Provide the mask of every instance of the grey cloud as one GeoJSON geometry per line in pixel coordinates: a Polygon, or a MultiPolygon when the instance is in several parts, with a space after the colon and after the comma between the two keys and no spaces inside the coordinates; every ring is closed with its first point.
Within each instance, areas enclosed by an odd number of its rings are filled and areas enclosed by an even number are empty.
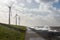
{"type": "MultiPolygon", "coordinates": [[[[18,0],[18,1],[16,0],[17,1],[17,4],[24,3],[25,6],[24,7],[25,7],[25,9],[22,6],[18,6],[23,8],[19,8],[19,9],[23,9],[22,12],[19,12],[20,15],[21,16],[21,24],[23,24],[23,25],[27,25],[27,26],[40,26],[40,25],[60,25],[60,12],[56,9],[53,6],[52,4],[50,4],[50,2],[54,2],[55,0],[40,0],[41,3],[45,3],[43,4],[44,7],[43,7],[44,9],[39,9],[39,6],[42,6],[42,5],[40,5],[40,3],[37,3],[33,1],[31,3],[29,3],[26,0],[18,0]],[[31,8],[36,10],[31,10],[31,8]],[[45,7],[45,6],[48,6],[48,7],[45,7]],[[23,14],[23,12],[25,13],[23,14]],[[48,3],[46,4],[46,3],[48,3]],[[27,9],[27,8],[29,8],[27,9]],[[49,12],[49,11],[51,11],[49,12]],[[48,4],[48,5],[47,5],[48,4]],[[52,7],[51,7],[52,6],[52,7]],[[37,7],[37,8],[36,7],[37,7]],[[36,9],[35,8],[36,8],[36,9]]],[[[16,7],[18,9],[18,7],[16,7]]],[[[15,13],[15,11],[13,13],[15,13]]],[[[6,15],[7,16],[8,14],[6,15]]],[[[15,14],[12,14],[15,15],[15,14]]],[[[13,17],[12,20],[13,20],[13,17]]],[[[2,12],[1,13],[2,13],[2,12]]],[[[4,16],[4,15],[3,15],[4,16]]],[[[2,17],[2,16],[1,16],[2,17]]],[[[3,18],[2,18],[3,19],[3,18]]],[[[1,20],[1,19],[0,19],[1,20]]],[[[6,20],[5,20],[6,21],[6,20]]],[[[13,21],[12,22],[13,22],[13,21]]]]}
{"type": "MultiPolygon", "coordinates": [[[[26,19],[23,20],[24,21],[24,23],[22,22],[23,24],[25,24],[25,25],[31,25],[31,26],[34,25],[35,27],[36,25],[60,25],[60,12],[57,9],[55,9],[51,3],[54,3],[56,0],[40,0],[40,3],[45,3],[43,4],[44,7],[43,7],[44,9],[39,9],[37,8],[39,11],[33,11],[34,10],[30,11],[30,9],[27,10],[25,11],[26,14],[31,14],[29,18],[27,18],[27,16],[25,16],[26,19]],[[48,6],[48,7],[45,7],[45,6],[48,6]],[[45,12],[44,10],[46,10],[45,12]],[[32,19],[30,19],[31,17],[32,19]],[[45,15],[45,16],[42,16],[45,15]],[[59,16],[56,16],[59,15],[59,16]],[[49,4],[47,5],[47,4],[49,4]],[[49,12],[49,11],[51,11],[49,12]],[[47,3],[47,4],[46,4],[47,3]],[[25,24],[26,23],[26,24],[25,24]]],[[[33,9],[33,6],[37,6],[37,4],[33,3],[32,4],[29,4],[29,3],[25,3],[26,1],[24,2],[26,6],[26,8],[30,6],[31,7],[32,6],[32,9],[33,9]],[[33,6],[32,5],[33,5],[33,6]]],[[[42,6],[39,4],[39,6],[42,6]]]]}
{"type": "Polygon", "coordinates": [[[27,0],[18,0],[17,2],[18,4],[23,3],[24,3],[25,6],[23,7],[33,9],[34,8],[38,8],[40,4],[40,3],[35,2],[35,0],[31,0],[33,1],[30,3],[27,2],[27,0]]]}

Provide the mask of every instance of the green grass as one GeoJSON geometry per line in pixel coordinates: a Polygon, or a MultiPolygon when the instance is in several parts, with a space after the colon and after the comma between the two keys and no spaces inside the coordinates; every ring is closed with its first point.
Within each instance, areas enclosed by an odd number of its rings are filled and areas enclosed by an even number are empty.
{"type": "Polygon", "coordinates": [[[21,30],[26,30],[26,27],[24,26],[12,25],[10,25],[16,28],[23,29],[21,30]]]}
{"type": "MultiPolygon", "coordinates": [[[[0,40],[24,40],[25,36],[26,29],[23,25],[21,29],[22,30],[24,30],[24,32],[22,32],[12,29],[0,24],[0,40]]],[[[16,26],[14,27],[19,28],[22,26],[19,27],[14,25],[14,26],[11,25],[12,27],[16,26]]],[[[6,23],[6,25],[7,25],[7,24],[6,23]]]]}

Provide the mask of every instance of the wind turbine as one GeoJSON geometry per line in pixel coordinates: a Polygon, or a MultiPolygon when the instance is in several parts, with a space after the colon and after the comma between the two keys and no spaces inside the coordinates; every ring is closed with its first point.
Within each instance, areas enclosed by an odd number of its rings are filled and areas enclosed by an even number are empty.
{"type": "Polygon", "coordinates": [[[15,15],[16,19],[16,26],[17,24],[17,17],[18,15],[17,14],[15,15]]]}
{"type": "Polygon", "coordinates": [[[16,10],[16,16],[15,14],[16,21],[16,25],[19,24],[20,26],[20,16],[17,14],[18,10],[16,10]]]}
{"type": "Polygon", "coordinates": [[[18,23],[20,26],[20,15],[18,18],[18,23]]]}
{"type": "Polygon", "coordinates": [[[20,17],[17,13],[15,16],[16,19],[15,20],[17,26],[19,24],[20,26],[20,17]]]}
{"type": "Polygon", "coordinates": [[[11,9],[14,3],[13,1],[10,1],[9,5],[8,3],[7,6],[9,9],[9,18],[8,21],[10,26],[11,22],[11,9]]]}

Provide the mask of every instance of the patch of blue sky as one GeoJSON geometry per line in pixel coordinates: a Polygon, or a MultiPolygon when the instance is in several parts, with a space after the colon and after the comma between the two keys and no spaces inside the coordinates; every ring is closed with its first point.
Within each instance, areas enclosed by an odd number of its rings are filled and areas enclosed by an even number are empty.
{"type": "Polygon", "coordinates": [[[58,3],[54,3],[53,6],[53,7],[57,7],[55,8],[60,9],[60,0],[59,1],[58,3]]]}

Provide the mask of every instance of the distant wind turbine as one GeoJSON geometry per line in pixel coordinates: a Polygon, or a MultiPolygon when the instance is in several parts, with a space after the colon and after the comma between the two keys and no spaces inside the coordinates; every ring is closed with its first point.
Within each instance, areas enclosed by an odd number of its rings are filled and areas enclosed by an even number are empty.
{"type": "Polygon", "coordinates": [[[20,26],[20,15],[18,18],[18,23],[20,26]]]}
{"type": "Polygon", "coordinates": [[[20,17],[17,13],[15,16],[16,19],[15,20],[17,26],[19,24],[20,26],[20,17]]]}
{"type": "Polygon", "coordinates": [[[16,14],[15,16],[16,20],[15,18],[16,22],[16,26],[17,24],[17,19],[18,15],[16,14]]]}

